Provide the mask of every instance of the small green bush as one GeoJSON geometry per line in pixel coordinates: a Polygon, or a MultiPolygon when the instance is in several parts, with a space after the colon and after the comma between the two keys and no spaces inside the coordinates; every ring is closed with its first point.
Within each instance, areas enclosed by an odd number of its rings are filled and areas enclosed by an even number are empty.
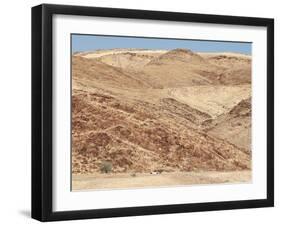
{"type": "Polygon", "coordinates": [[[103,173],[108,173],[112,171],[112,163],[109,161],[103,161],[100,166],[100,171],[103,173]]]}

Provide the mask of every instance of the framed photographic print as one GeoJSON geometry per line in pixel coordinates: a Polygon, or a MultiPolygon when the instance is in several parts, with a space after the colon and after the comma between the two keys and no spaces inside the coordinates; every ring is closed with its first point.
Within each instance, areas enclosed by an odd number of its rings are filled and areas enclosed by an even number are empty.
{"type": "Polygon", "coordinates": [[[273,19],[152,11],[43,4],[32,8],[32,217],[41,221],[47,221],[127,216],[246,208],[269,207],[274,205],[274,25],[273,19]]]}

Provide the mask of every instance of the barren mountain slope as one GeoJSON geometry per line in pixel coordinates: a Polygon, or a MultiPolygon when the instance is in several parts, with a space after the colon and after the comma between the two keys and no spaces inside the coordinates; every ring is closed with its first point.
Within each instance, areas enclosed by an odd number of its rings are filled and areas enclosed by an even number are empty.
{"type": "Polygon", "coordinates": [[[242,100],[247,99],[250,104],[250,73],[247,69],[250,63],[238,63],[232,59],[219,60],[203,54],[197,54],[187,50],[178,49],[169,51],[129,50],[101,51],[75,54],[72,59],[72,171],[76,174],[98,173],[101,161],[110,161],[113,166],[113,172],[150,172],[154,170],[177,171],[237,170],[250,169],[251,165],[251,156],[245,144],[248,142],[243,134],[243,126],[248,126],[245,131],[250,130],[249,118],[240,115],[238,108],[243,108],[244,104],[242,100]],[[234,72],[237,68],[241,68],[241,78],[232,78],[234,72]],[[241,126],[235,126],[239,119],[243,120],[241,126]],[[226,130],[230,131],[228,135],[222,132],[226,130]],[[204,129],[210,129],[207,134],[204,129]],[[230,139],[234,134],[236,139],[230,139]],[[242,131],[239,138],[239,131],[242,131]]]}
{"type": "Polygon", "coordinates": [[[143,77],[143,79],[148,79],[157,87],[166,88],[181,87],[199,85],[205,85],[218,83],[216,82],[217,75],[213,73],[216,67],[216,66],[211,65],[201,57],[195,53],[189,50],[180,49],[176,49],[167,52],[153,59],[147,64],[144,66],[143,70],[144,74],[147,78],[143,77]],[[205,76],[208,71],[211,75],[212,73],[212,77],[205,76]]]}
{"type": "Polygon", "coordinates": [[[148,80],[156,86],[154,87],[173,87],[185,85],[197,85],[216,84],[233,85],[251,83],[251,57],[243,54],[229,53],[195,53],[187,49],[163,50],[148,50],[126,49],[115,49],[113,50],[108,50],[83,53],[78,53],[74,55],[89,59],[95,59],[112,66],[118,67],[126,70],[127,71],[136,71],[143,72],[140,77],[144,76],[143,80],[148,80]],[[165,75],[162,74],[165,70],[165,75]],[[150,75],[145,77],[144,75],[150,75]]]}
{"type": "Polygon", "coordinates": [[[83,57],[77,56],[72,56],[72,75],[74,83],[74,88],[79,88],[79,86],[95,87],[99,84],[105,86],[122,88],[121,87],[141,88],[150,87],[147,83],[143,82],[138,79],[138,75],[131,72],[130,73],[125,71],[120,68],[111,66],[103,63],[95,59],[87,59],[83,57]]]}
{"type": "Polygon", "coordinates": [[[158,56],[166,52],[166,50],[157,50],[151,51],[153,50],[126,49],[114,49],[112,50],[108,50],[91,52],[87,53],[79,53],[75,55],[80,56],[87,58],[88,59],[97,59],[100,61],[109,65],[121,68],[128,70],[132,70],[139,71],[146,64],[150,62],[153,58],[158,56]]]}
{"type": "Polygon", "coordinates": [[[251,151],[251,99],[249,98],[241,101],[228,112],[220,116],[212,122],[209,130],[208,128],[208,133],[214,136],[219,137],[228,141],[236,145],[241,148],[251,151]]]}
{"type": "Polygon", "coordinates": [[[113,172],[150,172],[154,170],[175,171],[218,170],[238,170],[250,168],[250,155],[227,142],[196,131],[179,122],[176,115],[167,116],[151,106],[143,103],[128,104],[123,100],[97,92],[88,94],[82,91],[77,91],[73,97],[72,103],[73,111],[72,119],[73,143],[73,173],[87,173],[99,171],[99,166],[102,161],[106,160],[112,162],[113,166],[113,172]]]}
{"type": "Polygon", "coordinates": [[[220,85],[211,86],[211,85],[200,86],[196,86],[180,88],[169,89],[169,94],[174,98],[183,103],[185,103],[196,109],[209,114],[214,118],[229,111],[233,107],[237,104],[242,100],[251,97],[251,86],[247,84],[247,85],[228,86],[220,85]]]}
{"type": "Polygon", "coordinates": [[[145,65],[151,61],[154,57],[155,56],[147,55],[142,55],[134,53],[128,52],[124,52],[126,53],[118,54],[107,55],[99,58],[100,61],[109,65],[122,68],[128,70],[140,71],[144,65],[145,65]]]}
{"type": "Polygon", "coordinates": [[[209,54],[202,54],[200,55],[210,63],[219,67],[223,68],[219,73],[219,79],[221,84],[230,85],[235,85],[251,83],[251,57],[247,55],[242,54],[228,53],[211,53],[213,54],[207,53],[209,54]]]}

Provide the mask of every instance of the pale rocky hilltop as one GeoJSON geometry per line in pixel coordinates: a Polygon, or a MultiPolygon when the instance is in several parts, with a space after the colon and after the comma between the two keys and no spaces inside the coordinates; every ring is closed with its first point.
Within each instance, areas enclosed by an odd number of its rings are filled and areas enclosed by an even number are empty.
{"type": "Polygon", "coordinates": [[[112,172],[149,172],[160,169],[168,172],[179,171],[207,171],[211,170],[226,171],[251,169],[251,57],[243,54],[225,53],[196,53],[186,49],[164,50],[129,49],[115,49],[90,52],[77,53],[72,56],[72,142],[72,170],[74,174],[86,174],[98,172],[101,162],[108,161],[112,163],[112,172]]]}

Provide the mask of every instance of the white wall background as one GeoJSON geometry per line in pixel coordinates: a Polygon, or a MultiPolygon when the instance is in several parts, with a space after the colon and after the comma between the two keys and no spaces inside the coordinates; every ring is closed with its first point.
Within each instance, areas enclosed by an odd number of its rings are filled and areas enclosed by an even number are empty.
{"type": "MultiPolygon", "coordinates": [[[[5,226],[14,225],[36,225],[40,223],[30,218],[30,198],[31,138],[31,74],[31,50],[31,7],[43,2],[34,0],[22,1],[5,1],[1,2],[0,25],[1,30],[0,37],[0,154],[0,224],[5,226]]],[[[61,222],[51,223],[58,225],[121,225],[125,226],[134,225],[178,225],[182,224],[197,225],[225,225],[229,226],[236,225],[276,225],[280,219],[279,215],[281,210],[281,181],[280,176],[281,168],[279,164],[281,143],[280,137],[281,133],[281,123],[279,115],[281,115],[281,107],[277,105],[281,97],[280,80],[281,67],[278,63],[281,59],[281,41],[281,20],[280,7],[277,0],[255,1],[236,0],[231,1],[219,0],[206,1],[200,0],[173,0],[169,1],[159,0],[143,0],[139,1],[125,0],[92,0],[66,0],[62,1],[46,1],[45,3],[65,4],[142,9],[151,10],[176,11],[197,13],[224,14],[242,16],[267,17],[275,18],[275,91],[275,138],[275,166],[276,195],[275,208],[270,208],[208,212],[200,213],[174,214],[167,215],[90,220],[61,222]]]]}

